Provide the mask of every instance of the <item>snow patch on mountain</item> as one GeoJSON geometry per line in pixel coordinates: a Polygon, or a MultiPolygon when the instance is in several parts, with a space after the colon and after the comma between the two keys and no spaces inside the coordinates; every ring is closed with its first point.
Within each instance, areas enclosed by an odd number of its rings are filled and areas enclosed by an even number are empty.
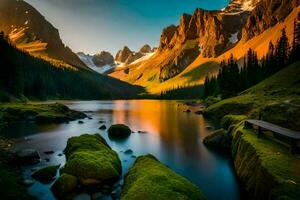
{"type": "Polygon", "coordinates": [[[108,72],[109,71],[113,70],[116,66],[117,65],[105,65],[101,67],[96,66],[93,61],[93,56],[84,54],[85,53],[79,52],[81,53],[77,53],[77,54],[81,61],[85,63],[89,68],[95,71],[100,74],[104,74],[108,72]]]}
{"type": "Polygon", "coordinates": [[[235,32],[237,33],[231,34],[231,38],[230,36],[229,40],[232,44],[236,44],[234,43],[238,42],[238,33],[240,32],[235,32]]]}

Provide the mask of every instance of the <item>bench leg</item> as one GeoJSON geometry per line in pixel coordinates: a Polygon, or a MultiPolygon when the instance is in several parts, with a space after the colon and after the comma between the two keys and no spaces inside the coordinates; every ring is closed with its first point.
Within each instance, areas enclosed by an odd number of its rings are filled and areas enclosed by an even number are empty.
{"type": "Polygon", "coordinates": [[[291,142],[290,153],[292,154],[296,154],[297,152],[297,141],[292,139],[291,138],[291,142]]]}
{"type": "Polygon", "coordinates": [[[252,129],[253,127],[254,126],[250,123],[249,123],[246,121],[244,125],[244,129],[252,129]]]}
{"type": "Polygon", "coordinates": [[[263,135],[262,128],[260,127],[258,127],[258,133],[257,137],[259,138],[263,135]]]}

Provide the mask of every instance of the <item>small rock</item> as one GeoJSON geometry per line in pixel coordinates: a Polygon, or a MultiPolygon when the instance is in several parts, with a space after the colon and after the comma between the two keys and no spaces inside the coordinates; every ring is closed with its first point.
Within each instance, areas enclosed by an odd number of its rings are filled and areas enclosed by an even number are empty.
{"type": "Polygon", "coordinates": [[[127,162],[127,160],[123,160],[123,162],[127,162]]]}
{"type": "Polygon", "coordinates": [[[211,126],[206,126],[206,129],[209,130],[213,129],[213,127],[211,126]]]}
{"type": "Polygon", "coordinates": [[[50,162],[50,159],[48,158],[45,159],[46,162],[50,162]]]}
{"type": "Polygon", "coordinates": [[[104,120],[100,120],[99,123],[105,123],[105,121],[104,120]]]}
{"type": "Polygon", "coordinates": [[[133,158],[137,158],[138,157],[134,155],[130,156],[133,158]]]}
{"type": "Polygon", "coordinates": [[[191,111],[192,110],[188,109],[185,111],[183,112],[190,113],[191,111]]]}
{"type": "Polygon", "coordinates": [[[129,149],[128,149],[123,153],[126,154],[132,154],[133,152],[133,150],[129,149]]]}
{"type": "Polygon", "coordinates": [[[58,154],[59,158],[60,157],[64,155],[61,153],[58,154]]]}
{"type": "Polygon", "coordinates": [[[81,121],[78,121],[79,124],[83,124],[85,122],[81,121]]]}
{"type": "Polygon", "coordinates": [[[33,149],[23,149],[25,150],[21,150],[16,153],[16,157],[18,161],[22,164],[36,164],[40,162],[40,156],[37,150],[33,149]]]}
{"type": "Polygon", "coordinates": [[[146,131],[138,131],[138,133],[142,134],[146,134],[148,132],[146,131]]]}
{"type": "Polygon", "coordinates": [[[102,126],[98,128],[101,130],[105,130],[106,128],[105,124],[104,126],[103,124],[102,126]]]}
{"type": "Polygon", "coordinates": [[[94,119],[92,117],[88,117],[89,121],[90,120],[94,119]]]}
{"type": "Polygon", "coordinates": [[[203,110],[198,110],[200,111],[196,111],[195,114],[200,115],[204,114],[203,113],[203,110]]]}
{"type": "Polygon", "coordinates": [[[55,152],[51,150],[48,151],[44,151],[44,154],[48,154],[46,155],[52,154],[55,152]]]}
{"type": "Polygon", "coordinates": [[[23,182],[23,184],[27,187],[29,187],[34,184],[34,181],[33,180],[25,179],[23,182]]]}

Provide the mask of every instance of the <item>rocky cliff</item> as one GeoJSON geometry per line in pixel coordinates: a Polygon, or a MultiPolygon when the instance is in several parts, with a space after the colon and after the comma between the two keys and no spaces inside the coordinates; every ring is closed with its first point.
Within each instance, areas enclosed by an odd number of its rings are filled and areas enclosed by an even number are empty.
{"type": "Polygon", "coordinates": [[[93,56],[93,61],[96,66],[101,67],[107,65],[114,65],[114,58],[109,52],[103,51],[93,56]]]}
{"type": "Polygon", "coordinates": [[[138,52],[132,51],[126,46],[121,50],[119,50],[115,57],[115,60],[120,63],[130,64],[146,55],[146,54],[151,53],[155,50],[150,49],[152,48],[147,44],[145,44],[138,52]]]}
{"type": "Polygon", "coordinates": [[[57,29],[51,24],[34,8],[30,5],[24,1],[18,0],[0,0],[0,30],[5,32],[4,33],[10,36],[10,38],[17,46],[19,48],[29,52],[34,55],[40,55],[65,62],[65,63],[70,64],[76,66],[80,68],[86,68],[85,64],[79,59],[75,53],[73,53],[71,49],[64,45],[60,37],[57,29]]]}

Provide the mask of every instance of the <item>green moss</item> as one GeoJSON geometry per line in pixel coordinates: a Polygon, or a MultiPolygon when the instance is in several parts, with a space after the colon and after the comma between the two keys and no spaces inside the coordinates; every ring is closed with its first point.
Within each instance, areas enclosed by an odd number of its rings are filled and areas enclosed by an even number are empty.
{"type": "Polygon", "coordinates": [[[67,146],[65,150],[67,161],[65,165],[61,170],[62,173],[70,174],[76,176],[80,180],[82,184],[89,183],[96,184],[94,183],[109,182],[118,179],[121,174],[121,163],[117,153],[110,148],[105,141],[99,134],[91,135],[85,134],[78,137],[73,137],[68,140],[67,146]]]}
{"type": "Polygon", "coordinates": [[[48,122],[60,122],[72,120],[86,117],[86,115],[80,112],[71,110],[67,107],[61,104],[56,103],[54,104],[45,104],[23,103],[5,103],[0,105],[0,117],[3,122],[10,123],[18,121],[25,121],[48,122]]]}
{"type": "Polygon", "coordinates": [[[125,125],[121,124],[114,124],[116,125],[112,125],[108,130],[108,133],[110,138],[124,138],[128,137],[131,133],[131,131],[129,127],[125,125]]]}
{"type": "Polygon", "coordinates": [[[129,170],[125,177],[125,181],[121,196],[121,200],[159,200],[170,199],[174,200],[179,199],[188,199],[192,200],[195,199],[200,200],[205,198],[200,190],[193,184],[183,177],[175,173],[167,167],[161,163],[154,157],[150,155],[138,157],[133,166],[129,170]]]}
{"type": "Polygon", "coordinates": [[[62,174],[54,183],[51,188],[51,189],[55,195],[56,196],[61,198],[62,197],[66,196],[73,191],[76,190],[77,186],[77,178],[74,176],[67,174],[62,174]]]}
{"type": "Polygon", "coordinates": [[[232,125],[234,125],[248,118],[246,117],[248,116],[242,115],[226,115],[222,118],[221,123],[221,127],[225,128],[223,129],[227,129],[232,125]]]}
{"type": "Polygon", "coordinates": [[[51,182],[56,175],[57,173],[57,169],[59,168],[59,164],[58,166],[50,166],[43,168],[40,169],[33,173],[32,176],[33,178],[43,183],[46,183],[51,182]]]}
{"type": "Polygon", "coordinates": [[[251,130],[243,129],[243,125],[239,125],[233,132],[233,138],[232,153],[236,170],[240,179],[249,193],[258,199],[298,199],[300,195],[300,173],[299,168],[300,164],[300,160],[299,156],[292,155],[286,147],[271,140],[266,138],[257,138],[256,134],[251,130]]]}

